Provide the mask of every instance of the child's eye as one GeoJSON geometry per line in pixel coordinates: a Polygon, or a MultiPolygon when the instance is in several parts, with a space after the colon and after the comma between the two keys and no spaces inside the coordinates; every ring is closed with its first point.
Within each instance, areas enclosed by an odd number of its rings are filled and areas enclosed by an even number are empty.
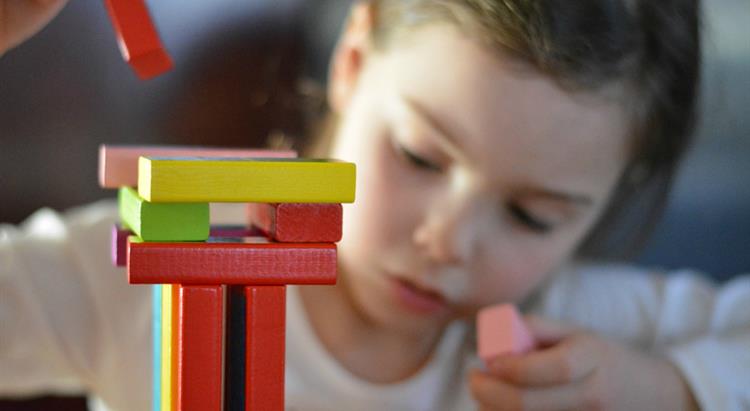
{"type": "Polygon", "coordinates": [[[441,167],[422,157],[414,153],[402,145],[396,142],[394,142],[395,149],[404,159],[412,165],[425,170],[433,171],[437,172],[442,171],[441,167]]]}
{"type": "Polygon", "coordinates": [[[552,225],[534,216],[518,204],[516,203],[509,203],[507,208],[513,218],[524,226],[532,231],[542,234],[548,233],[553,229],[552,225]]]}

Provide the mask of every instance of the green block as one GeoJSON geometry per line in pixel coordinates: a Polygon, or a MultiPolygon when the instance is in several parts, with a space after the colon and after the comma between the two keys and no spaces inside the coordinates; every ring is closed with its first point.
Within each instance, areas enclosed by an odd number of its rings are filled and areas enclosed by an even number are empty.
{"type": "Polygon", "coordinates": [[[145,201],[133,188],[123,187],[119,191],[119,212],[122,223],[145,241],[204,241],[208,239],[210,226],[209,217],[209,203],[153,203],[145,201]]]}

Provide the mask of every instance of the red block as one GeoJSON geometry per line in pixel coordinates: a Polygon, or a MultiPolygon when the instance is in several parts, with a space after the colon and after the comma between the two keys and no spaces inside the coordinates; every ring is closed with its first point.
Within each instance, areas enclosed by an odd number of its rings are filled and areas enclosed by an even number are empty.
{"type": "Polygon", "coordinates": [[[187,286],[177,285],[179,292],[177,302],[178,315],[177,326],[177,411],[221,411],[223,395],[222,385],[223,369],[223,334],[224,292],[222,286],[187,286]]]}
{"type": "Polygon", "coordinates": [[[248,216],[250,224],[259,228],[275,241],[295,243],[306,242],[322,242],[331,243],[340,241],[342,234],[342,204],[285,203],[275,204],[249,203],[248,208],[248,216]]]}
{"type": "Polygon", "coordinates": [[[126,267],[127,247],[127,238],[132,235],[134,235],[131,231],[122,227],[118,224],[114,224],[112,234],[111,256],[113,265],[117,267],[126,267]]]}
{"type": "Polygon", "coordinates": [[[285,300],[286,286],[250,286],[245,288],[246,300],[246,363],[245,410],[284,411],[284,377],[285,355],[285,300]]]}
{"type": "Polygon", "coordinates": [[[122,54],[141,79],[148,79],[156,76],[171,69],[174,64],[162,45],[155,27],[151,19],[146,5],[143,0],[104,0],[114,27],[122,54]]]}
{"type": "Polygon", "coordinates": [[[266,243],[158,243],[154,242],[142,243],[128,241],[128,279],[131,284],[240,285],[335,284],[337,271],[336,245],[319,243],[301,244],[266,243]]]}

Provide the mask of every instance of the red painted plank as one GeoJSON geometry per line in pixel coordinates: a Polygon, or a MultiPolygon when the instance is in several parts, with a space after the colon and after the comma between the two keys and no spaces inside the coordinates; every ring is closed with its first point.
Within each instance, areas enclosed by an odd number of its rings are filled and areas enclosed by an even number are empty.
{"type": "Polygon", "coordinates": [[[122,54],[141,79],[148,79],[156,76],[171,69],[173,65],[172,61],[163,46],[143,0],[104,0],[114,27],[122,54]]]}
{"type": "MultiPolygon", "coordinates": [[[[112,234],[112,243],[111,250],[112,264],[117,267],[126,267],[127,263],[127,238],[135,234],[128,229],[123,227],[116,223],[113,227],[112,234]]],[[[250,228],[242,226],[214,226],[210,228],[210,236],[218,238],[239,238],[264,235],[261,231],[256,228],[250,228]]]]}
{"type": "Polygon", "coordinates": [[[214,285],[229,284],[245,285],[336,284],[336,245],[320,243],[300,244],[269,243],[259,244],[231,242],[223,243],[146,243],[134,242],[132,236],[128,243],[128,279],[131,284],[160,284],[177,283],[187,285],[214,285]]]}
{"type": "Polygon", "coordinates": [[[224,291],[222,286],[187,286],[177,285],[179,291],[177,303],[178,309],[177,338],[177,411],[221,411],[223,395],[222,385],[223,369],[223,331],[224,291]]]}
{"type": "Polygon", "coordinates": [[[285,308],[286,286],[250,286],[245,288],[246,302],[246,360],[245,409],[249,411],[261,410],[266,411],[283,411],[284,407],[285,328],[285,308]]]}
{"type": "Polygon", "coordinates": [[[276,241],[293,243],[308,242],[316,242],[331,243],[340,241],[342,234],[342,204],[290,203],[271,204],[251,203],[248,206],[248,216],[250,224],[259,228],[276,241]]]}

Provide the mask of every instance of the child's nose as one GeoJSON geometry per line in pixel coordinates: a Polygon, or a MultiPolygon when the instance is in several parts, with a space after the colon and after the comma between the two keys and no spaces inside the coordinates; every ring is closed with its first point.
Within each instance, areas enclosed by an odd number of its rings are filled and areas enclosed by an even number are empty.
{"type": "Polygon", "coordinates": [[[464,264],[471,260],[475,255],[480,242],[481,226],[481,211],[476,199],[468,196],[449,202],[440,202],[433,205],[427,213],[421,224],[417,227],[413,234],[413,241],[421,251],[425,253],[428,258],[437,263],[452,265],[464,264]]]}

